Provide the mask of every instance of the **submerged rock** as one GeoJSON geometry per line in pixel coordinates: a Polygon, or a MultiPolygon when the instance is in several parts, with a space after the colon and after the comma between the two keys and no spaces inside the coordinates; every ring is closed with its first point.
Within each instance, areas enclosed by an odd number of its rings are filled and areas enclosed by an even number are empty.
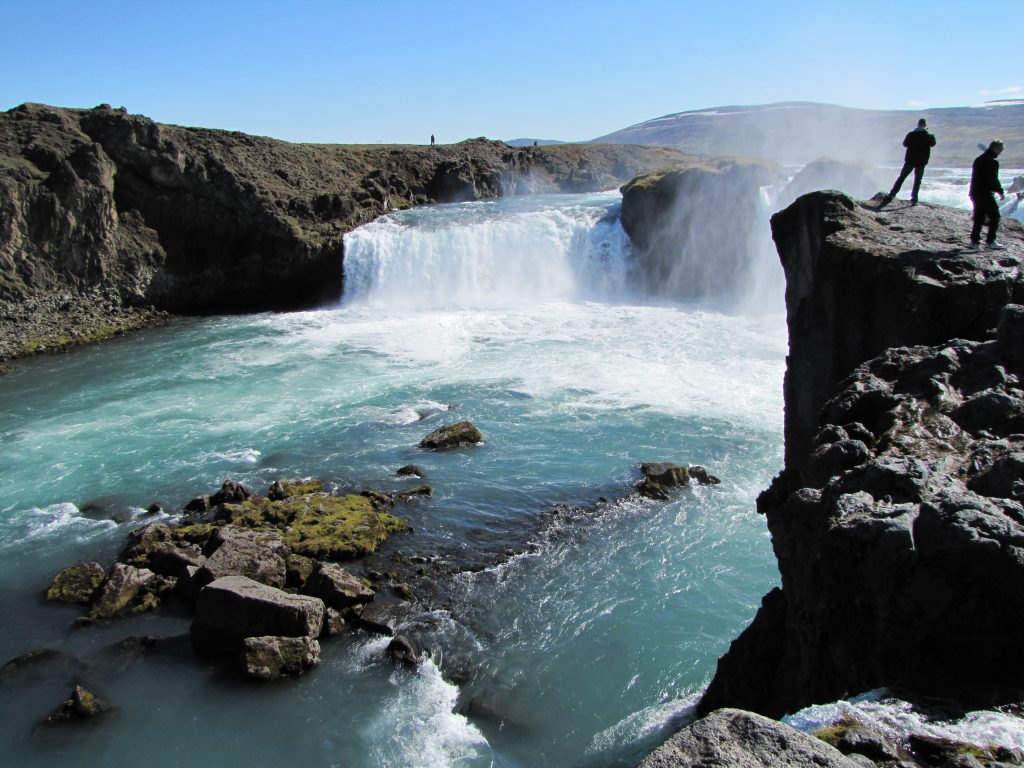
{"type": "Polygon", "coordinates": [[[56,725],[93,719],[114,710],[112,704],[105,698],[97,696],[81,686],[76,685],[67,699],[45,719],[45,723],[49,725],[56,725]]]}
{"type": "Polygon", "coordinates": [[[47,600],[74,603],[89,603],[100,586],[106,580],[106,572],[100,564],[95,562],[82,562],[64,569],[56,575],[47,592],[47,600]]]}
{"type": "Polygon", "coordinates": [[[857,768],[861,765],[824,742],[777,721],[749,712],[732,709],[720,709],[685,727],[646,758],[638,768],[679,768],[683,766],[728,766],[732,768],[777,768],[784,766],[815,768],[857,768]]]}
{"type": "Polygon", "coordinates": [[[417,642],[405,635],[396,635],[389,643],[384,654],[396,662],[415,667],[420,665],[429,657],[429,653],[422,650],[417,642]]]}
{"type": "Polygon", "coordinates": [[[412,464],[408,464],[401,467],[396,471],[396,475],[404,477],[412,477],[423,478],[426,476],[424,471],[416,465],[412,464]]]}
{"type": "Polygon", "coordinates": [[[199,594],[194,617],[190,630],[193,646],[200,651],[240,651],[245,638],[261,636],[305,637],[315,638],[320,635],[323,623],[325,607],[321,599],[308,596],[290,594],[242,576],[225,576],[204,587],[199,594]]]}
{"type": "Polygon", "coordinates": [[[439,451],[469,445],[475,445],[484,441],[482,433],[469,421],[463,421],[455,424],[443,426],[435,430],[421,440],[420,447],[439,451]]]}
{"type": "Polygon", "coordinates": [[[272,680],[287,676],[297,676],[317,666],[320,661],[320,646],[316,639],[309,637],[256,636],[244,639],[241,655],[241,660],[244,673],[250,677],[265,680],[272,680]]]}

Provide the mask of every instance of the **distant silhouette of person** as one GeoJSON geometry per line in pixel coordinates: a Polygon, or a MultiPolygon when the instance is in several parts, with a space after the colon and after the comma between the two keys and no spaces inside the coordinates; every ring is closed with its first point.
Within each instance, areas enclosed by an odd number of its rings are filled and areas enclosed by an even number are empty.
{"type": "Polygon", "coordinates": [[[435,146],[435,136],[432,134],[431,133],[430,140],[430,144],[431,146],[435,146]]]}
{"type": "Polygon", "coordinates": [[[998,178],[999,170],[998,157],[1003,150],[1003,143],[998,139],[992,141],[986,150],[973,161],[969,195],[974,206],[973,226],[970,238],[970,250],[978,250],[981,246],[981,230],[987,219],[988,225],[986,243],[987,249],[1000,250],[1006,247],[997,242],[996,238],[1000,217],[1000,212],[994,196],[997,192],[1002,200],[1006,197],[998,178]]]}
{"type": "Polygon", "coordinates": [[[929,160],[931,147],[936,146],[936,139],[927,129],[927,121],[922,117],[918,122],[917,127],[906,135],[902,145],[906,148],[904,164],[898,177],[889,193],[885,196],[882,205],[888,204],[894,199],[910,172],[914,171],[914,182],[912,190],[911,205],[917,205],[920,187],[925,167],[929,160]]]}
{"type": "Polygon", "coordinates": [[[534,140],[533,142],[533,146],[536,147],[539,145],[537,140],[534,140]]]}

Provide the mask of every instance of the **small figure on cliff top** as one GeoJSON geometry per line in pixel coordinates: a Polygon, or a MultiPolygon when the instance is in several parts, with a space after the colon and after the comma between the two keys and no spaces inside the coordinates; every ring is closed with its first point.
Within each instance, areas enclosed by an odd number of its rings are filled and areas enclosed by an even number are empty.
{"type": "Polygon", "coordinates": [[[435,136],[432,134],[431,133],[430,140],[430,144],[431,146],[435,146],[435,136]]]}
{"type": "Polygon", "coordinates": [[[1003,142],[997,139],[992,141],[986,150],[973,161],[969,195],[974,206],[973,226],[970,238],[970,250],[978,250],[981,246],[981,230],[987,218],[988,224],[986,247],[991,250],[1000,250],[1006,248],[996,238],[1000,217],[999,207],[995,200],[994,193],[998,192],[1001,199],[1005,199],[1005,193],[998,179],[999,169],[998,157],[1003,150],[1003,142]]]}
{"type": "Polygon", "coordinates": [[[906,149],[904,164],[898,177],[891,190],[885,197],[880,207],[884,206],[893,200],[910,173],[914,171],[914,182],[912,190],[911,205],[917,205],[919,191],[923,175],[924,169],[930,158],[930,148],[936,145],[935,136],[927,130],[927,121],[922,117],[918,122],[917,127],[906,135],[902,144],[906,149]]]}

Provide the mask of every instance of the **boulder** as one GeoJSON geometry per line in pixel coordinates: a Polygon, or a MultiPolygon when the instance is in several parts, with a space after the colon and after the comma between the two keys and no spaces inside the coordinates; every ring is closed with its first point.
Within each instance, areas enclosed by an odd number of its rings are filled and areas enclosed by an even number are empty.
{"type": "Polygon", "coordinates": [[[216,529],[210,544],[217,547],[198,570],[195,578],[200,587],[224,576],[240,575],[274,587],[284,586],[286,579],[286,565],[285,560],[288,550],[280,535],[271,531],[258,531],[231,525],[216,529]]]}
{"type": "Polygon", "coordinates": [[[354,605],[367,603],[374,599],[375,592],[339,565],[327,561],[316,564],[311,574],[303,587],[303,593],[322,599],[327,606],[340,610],[346,609],[354,605]]]}
{"type": "Polygon", "coordinates": [[[396,471],[396,475],[403,477],[414,477],[421,478],[425,477],[424,471],[416,465],[412,464],[408,464],[401,467],[396,471]]]}
{"type": "Polygon", "coordinates": [[[415,667],[420,665],[429,657],[428,653],[422,650],[417,642],[405,635],[396,635],[389,643],[384,654],[393,661],[406,665],[415,667]]]}
{"type": "Polygon", "coordinates": [[[46,718],[45,723],[49,725],[56,725],[92,719],[112,711],[113,707],[109,701],[102,697],[95,695],[80,685],[76,684],[68,698],[46,718]]]}
{"type": "Polygon", "coordinates": [[[320,646],[316,639],[305,636],[300,637],[276,636],[257,636],[245,638],[241,654],[242,667],[247,676],[264,680],[270,680],[288,676],[298,676],[318,665],[320,661],[320,646]]]}
{"type": "Polygon", "coordinates": [[[420,447],[432,450],[440,451],[467,445],[475,445],[484,441],[483,435],[470,421],[463,421],[455,424],[443,426],[432,432],[420,441],[420,447]]]}
{"type": "Polygon", "coordinates": [[[732,768],[777,768],[781,766],[815,768],[856,768],[860,765],[826,743],[777,721],[749,712],[732,709],[720,709],[685,727],[641,762],[638,768],[678,768],[682,766],[728,766],[732,768]]]}
{"type": "Polygon", "coordinates": [[[196,604],[195,614],[190,630],[193,646],[200,651],[240,652],[244,640],[249,637],[267,636],[316,638],[321,634],[325,609],[323,601],[314,597],[290,594],[242,576],[233,575],[220,578],[209,584],[200,591],[196,604]]]}
{"type": "Polygon", "coordinates": [[[97,594],[88,617],[88,621],[104,620],[112,618],[133,608],[147,610],[157,606],[151,593],[149,599],[137,605],[132,605],[146,586],[154,579],[155,574],[147,569],[141,569],[117,562],[97,594]]]}
{"type": "Polygon", "coordinates": [[[286,586],[301,590],[307,580],[312,573],[317,562],[311,558],[300,555],[291,554],[286,557],[286,586]]]}
{"type": "Polygon", "coordinates": [[[644,497],[660,500],[667,500],[670,495],[670,489],[688,485],[689,481],[689,471],[687,467],[681,467],[666,462],[641,464],[641,471],[644,478],[637,484],[637,491],[644,497]]]}
{"type": "Polygon", "coordinates": [[[199,495],[187,502],[183,508],[183,512],[187,515],[198,515],[208,512],[211,508],[211,500],[209,495],[199,495]]]}
{"type": "Polygon", "coordinates": [[[240,483],[229,479],[224,482],[220,490],[211,497],[209,501],[212,506],[228,503],[240,503],[246,500],[252,495],[252,491],[248,488],[240,483]]]}
{"type": "Polygon", "coordinates": [[[106,579],[106,572],[98,562],[82,562],[64,569],[55,576],[47,592],[47,600],[58,601],[72,603],[89,603],[99,587],[106,579]]]}
{"type": "Polygon", "coordinates": [[[200,546],[183,539],[169,526],[163,523],[153,523],[130,533],[128,542],[122,554],[122,560],[126,563],[140,568],[145,567],[160,575],[176,578],[183,577],[188,566],[201,567],[205,560],[200,546]]]}
{"type": "Polygon", "coordinates": [[[719,478],[710,474],[706,468],[700,465],[691,465],[689,468],[689,478],[702,485],[716,485],[722,483],[719,478]]]}
{"type": "Polygon", "coordinates": [[[324,492],[324,487],[321,481],[309,478],[296,480],[277,480],[270,486],[267,496],[272,501],[277,501],[306,494],[324,492]]]}

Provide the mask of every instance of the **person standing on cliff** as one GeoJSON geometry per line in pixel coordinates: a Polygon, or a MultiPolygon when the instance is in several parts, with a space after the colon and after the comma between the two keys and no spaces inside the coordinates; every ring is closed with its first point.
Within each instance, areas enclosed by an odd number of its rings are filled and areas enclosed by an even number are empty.
{"type": "Polygon", "coordinates": [[[1002,200],[1006,197],[998,178],[999,170],[998,156],[1003,152],[1003,143],[998,139],[992,141],[987,149],[973,161],[969,195],[974,207],[973,226],[970,238],[970,250],[978,250],[981,246],[981,230],[987,218],[988,221],[986,247],[991,250],[1003,250],[1005,246],[997,242],[996,236],[1000,219],[999,208],[994,196],[997,192],[1002,200]]]}
{"type": "Polygon", "coordinates": [[[911,205],[917,205],[919,191],[925,167],[930,158],[930,149],[936,145],[936,137],[927,130],[927,121],[922,117],[917,123],[917,127],[906,135],[902,145],[906,148],[904,164],[898,177],[891,190],[884,198],[882,205],[886,205],[893,200],[911,171],[915,172],[911,198],[911,205]]]}

